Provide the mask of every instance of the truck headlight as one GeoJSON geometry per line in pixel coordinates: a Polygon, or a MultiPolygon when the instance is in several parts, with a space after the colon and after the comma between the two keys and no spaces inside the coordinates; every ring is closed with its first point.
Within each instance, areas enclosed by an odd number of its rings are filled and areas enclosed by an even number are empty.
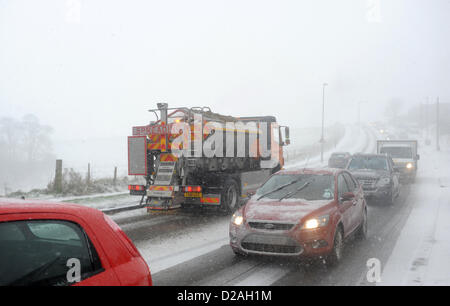
{"type": "Polygon", "coordinates": [[[413,164],[411,163],[407,163],[406,166],[407,169],[412,169],[413,168],[413,164]]]}
{"type": "Polygon", "coordinates": [[[389,185],[391,183],[391,179],[388,177],[384,177],[386,178],[380,178],[377,183],[377,186],[382,186],[389,185]]]}
{"type": "Polygon", "coordinates": [[[242,224],[244,220],[244,219],[241,213],[239,212],[235,212],[237,213],[233,214],[232,219],[232,223],[237,226],[243,225],[242,224]]]}
{"type": "Polygon", "coordinates": [[[315,218],[309,219],[303,224],[302,229],[313,229],[325,226],[328,224],[329,219],[329,215],[325,215],[315,218]]]}

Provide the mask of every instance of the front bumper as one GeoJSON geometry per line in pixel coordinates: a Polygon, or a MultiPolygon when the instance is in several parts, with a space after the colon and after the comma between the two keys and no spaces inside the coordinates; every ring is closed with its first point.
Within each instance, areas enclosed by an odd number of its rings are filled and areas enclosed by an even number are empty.
{"type": "Polygon", "coordinates": [[[292,229],[286,230],[270,230],[256,229],[249,226],[249,223],[246,222],[240,226],[230,225],[230,245],[236,253],[277,256],[292,257],[303,257],[318,256],[327,254],[331,251],[333,238],[327,227],[310,230],[300,230],[297,225],[293,225],[292,229]]]}
{"type": "Polygon", "coordinates": [[[392,189],[391,185],[390,184],[384,185],[378,185],[378,179],[368,178],[359,178],[357,179],[363,189],[364,195],[367,198],[379,198],[379,199],[387,197],[391,195],[392,189]]]}
{"type": "Polygon", "coordinates": [[[396,167],[400,174],[400,179],[406,178],[410,178],[415,177],[416,173],[416,169],[414,166],[411,168],[406,168],[406,166],[402,167],[396,167]]]}
{"type": "Polygon", "coordinates": [[[391,195],[392,191],[390,186],[382,186],[384,187],[365,188],[363,188],[364,196],[367,198],[379,198],[377,199],[385,198],[391,195]]]}

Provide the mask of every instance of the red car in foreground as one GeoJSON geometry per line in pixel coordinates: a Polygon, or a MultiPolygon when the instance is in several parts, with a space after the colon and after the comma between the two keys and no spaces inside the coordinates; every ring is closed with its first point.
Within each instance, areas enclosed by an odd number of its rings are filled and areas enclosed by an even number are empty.
{"type": "Polygon", "coordinates": [[[345,239],[355,232],[360,237],[365,238],[367,233],[367,210],[362,188],[348,171],[341,169],[304,169],[297,171],[281,171],[271,176],[257,191],[248,202],[233,215],[230,225],[230,244],[234,252],[239,255],[254,254],[299,257],[309,257],[322,256],[326,258],[328,264],[335,264],[340,261],[345,239]]]}
{"type": "Polygon", "coordinates": [[[0,285],[9,286],[96,285],[109,285],[113,286],[126,285],[152,285],[152,280],[148,266],[133,244],[116,223],[100,211],[80,205],[6,199],[0,199],[0,285]]]}

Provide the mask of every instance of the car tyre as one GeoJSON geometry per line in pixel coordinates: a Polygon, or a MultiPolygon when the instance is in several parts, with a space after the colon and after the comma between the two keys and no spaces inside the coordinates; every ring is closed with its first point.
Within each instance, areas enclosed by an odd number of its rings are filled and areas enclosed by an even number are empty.
{"type": "Polygon", "coordinates": [[[387,206],[393,206],[395,201],[395,197],[394,192],[392,189],[391,191],[386,197],[384,201],[385,202],[387,206]]]}
{"type": "Polygon", "coordinates": [[[241,252],[234,248],[232,248],[233,252],[236,257],[241,258],[247,257],[247,254],[245,254],[241,252]]]}
{"type": "Polygon", "coordinates": [[[329,267],[335,266],[341,261],[344,245],[344,241],[343,232],[341,227],[338,227],[335,233],[333,244],[333,248],[331,252],[328,256],[326,262],[329,267]]]}
{"type": "Polygon", "coordinates": [[[364,240],[367,238],[367,209],[364,209],[363,218],[363,220],[360,225],[356,234],[357,239],[364,240]]]}

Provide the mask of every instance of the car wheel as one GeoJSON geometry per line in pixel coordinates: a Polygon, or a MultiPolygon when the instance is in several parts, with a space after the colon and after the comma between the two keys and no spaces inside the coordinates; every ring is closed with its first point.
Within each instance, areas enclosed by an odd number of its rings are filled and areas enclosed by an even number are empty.
{"type": "Polygon", "coordinates": [[[238,193],[238,187],[236,181],[232,179],[228,179],[225,183],[222,191],[221,200],[221,205],[223,210],[229,213],[230,213],[234,212],[237,206],[239,198],[238,193]]]}
{"type": "Polygon", "coordinates": [[[240,258],[247,257],[247,255],[241,252],[234,248],[232,248],[233,252],[235,256],[240,258]]]}
{"type": "Polygon", "coordinates": [[[367,211],[368,210],[364,209],[363,217],[363,221],[362,221],[361,225],[360,225],[356,235],[358,239],[363,240],[365,240],[367,237],[367,211]]]}
{"type": "Polygon", "coordinates": [[[394,201],[395,197],[394,192],[392,189],[391,192],[387,195],[385,199],[385,203],[387,206],[391,206],[394,205],[394,201]]]}
{"type": "Polygon", "coordinates": [[[344,244],[343,237],[343,232],[342,230],[339,226],[336,231],[334,239],[333,248],[326,261],[328,266],[335,266],[341,261],[344,244]]]}

